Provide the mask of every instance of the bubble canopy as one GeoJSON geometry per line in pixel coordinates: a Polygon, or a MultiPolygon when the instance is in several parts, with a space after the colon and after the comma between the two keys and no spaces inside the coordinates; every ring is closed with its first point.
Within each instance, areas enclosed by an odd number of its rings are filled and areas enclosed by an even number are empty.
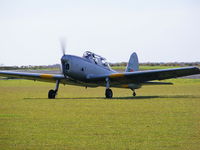
{"type": "Polygon", "coordinates": [[[85,51],[87,52],[84,52],[83,57],[84,58],[89,60],[90,62],[104,67],[110,69],[110,68],[109,64],[105,58],[101,57],[101,56],[89,51],[85,51]]]}

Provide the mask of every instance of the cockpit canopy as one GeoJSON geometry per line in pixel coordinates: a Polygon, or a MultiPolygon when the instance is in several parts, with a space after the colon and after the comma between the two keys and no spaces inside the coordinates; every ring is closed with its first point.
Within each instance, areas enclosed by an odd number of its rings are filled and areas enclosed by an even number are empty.
{"type": "Polygon", "coordinates": [[[100,56],[89,51],[86,51],[85,53],[84,51],[83,58],[85,58],[90,61],[90,62],[104,67],[110,69],[109,63],[108,63],[106,59],[100,56]]]}

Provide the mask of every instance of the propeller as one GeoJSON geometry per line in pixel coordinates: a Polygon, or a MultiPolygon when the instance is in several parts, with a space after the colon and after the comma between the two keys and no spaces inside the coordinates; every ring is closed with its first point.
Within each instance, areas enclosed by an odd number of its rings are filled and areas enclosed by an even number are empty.
{"type": "Polygon", "coordinates": [[[63,68],[63,64],[64,66],[63,62],[64,60],[63,59],[66,53],[66,39],[64,38],[60,38],[60,43],[61,49],[63,56],[61,57],[61,61],[60,70],[64,75],[63,68]]]}
{"type": "Polygon", "coordinates": [[[64,56],[66,53],[66,40],[63,38],[60,39],[61,49],[64,56]]]}

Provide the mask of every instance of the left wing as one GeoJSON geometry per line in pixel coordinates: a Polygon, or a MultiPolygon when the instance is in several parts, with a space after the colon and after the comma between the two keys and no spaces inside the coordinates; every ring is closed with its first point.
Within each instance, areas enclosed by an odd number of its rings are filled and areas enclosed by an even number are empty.
{"type": "Polygon", "coordinates": [[[167,69],[154,70],[144,71],[130,72],[118,73],[114,73],[109,75],[97,76],[88,76],[88,82],[94,82],[98,83],[103,82],[105,83],[105,79],[108,78],[112,87],[112,85],[133,84],[144,84],[148,82],[148,81],[157,80],[162,80],[167,79],[180,77],[192,75],[196,74],[200,74],[200,69],[196,67],[183,67],[185,68],[167,69]]]}

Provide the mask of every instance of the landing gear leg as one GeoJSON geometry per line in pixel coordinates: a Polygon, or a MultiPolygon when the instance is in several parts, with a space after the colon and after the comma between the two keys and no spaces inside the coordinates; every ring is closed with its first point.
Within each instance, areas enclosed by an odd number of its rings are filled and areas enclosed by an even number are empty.
{"type": "Polygon", "coordinates": [[[135,98],[136,94],[135,90],[133,90],[133,91],[133,95],[135,98]]]}
{"type": "Polygon", "coordinates": [[[48,94],[48,98],[51,99],[55,99],[56,96],[58,91],[60,81],[58,80],[57,79],[56,84],[55,90],[51,89],[52,90],[49,90],[48,94]]]}
{"type": "Polygon", "coordinates": [[[110,85],[109,80],[110,79],[106,78],[106,89],[105,94],[106,98],[112,98],[113,97],[113,93],[111,89],[110,90],[110,85]]]}

